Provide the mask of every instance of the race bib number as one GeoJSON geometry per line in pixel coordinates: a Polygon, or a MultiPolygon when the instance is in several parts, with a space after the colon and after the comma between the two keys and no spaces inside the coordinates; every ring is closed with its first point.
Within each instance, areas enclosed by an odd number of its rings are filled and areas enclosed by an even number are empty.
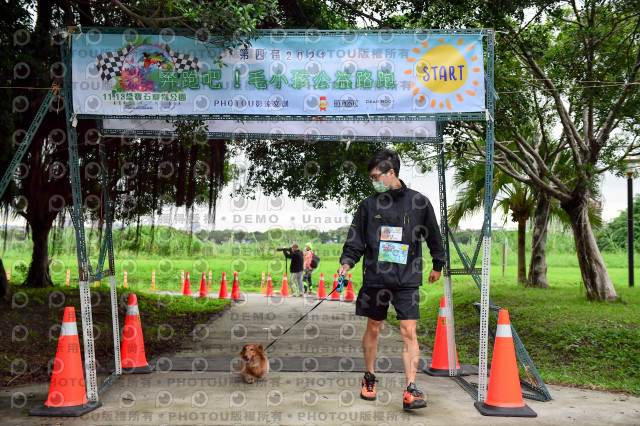
{"type": "Polygon", "coordinates": [[[402,241],[402,227],[381,226],[381,230],[380,241],[402,241]]]}
{"type": "Polygon", "coordinates": [[[381,240],[379,251],[378,261],[389,262],[403,264],[407,264],[408,249],[408,245],[404,244],[388,242],[382,242],[381,240]]]}

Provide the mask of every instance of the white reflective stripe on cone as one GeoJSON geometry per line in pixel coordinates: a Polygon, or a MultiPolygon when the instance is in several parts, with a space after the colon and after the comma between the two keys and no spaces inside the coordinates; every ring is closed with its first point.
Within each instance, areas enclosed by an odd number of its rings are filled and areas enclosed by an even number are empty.
{"type": "Polygon", "coordinates": [[[511,325],[506,325],[500,324],[497,326],[496,337],[505,337],[512,338],[511,325]]]}
{"type": "Polygon", "coordinates": [[[77,329],[77,324],[74,322],[63,322],[62,325],[61,329],[60,336],[65,336],[76,335],[78,334],[77,329]]]}
{"type": "Polygon", "coordinates": [[[127,315],[139,315],[139,309],[138,305],[133,305],[135,306],[128,306],[127,311],[127,315]]]}
{"type": "Polygon", "coordinates": [[[439,309],[439,317],[446,317],[447,315],[447,309],[446,307],[442,307],[440,308],[439,309]]]}

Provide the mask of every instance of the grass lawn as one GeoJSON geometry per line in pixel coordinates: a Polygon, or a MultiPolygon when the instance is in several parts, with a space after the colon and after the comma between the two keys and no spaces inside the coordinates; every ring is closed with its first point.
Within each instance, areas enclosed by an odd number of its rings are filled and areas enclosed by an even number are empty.
{"type": "MultiPolygon", "coordinates": [[[[640,287],[628,288],[626,270],[619,268],[609,268],[617,292],[621,299],[619,303],[603,303],[591,302],[586,299],[577,267],[550,267],[548,272],[551,288],[546,290],[527,288],[515,284],[515,269],[508,272],[505,278],[494,268],[491,285],[491,295],[496,305],[509,310],[511,321],[541,376],[546,383],[566,384],[596,389],[628,392],[636,396],[640,395],[640,337],[640,287]]],[[[479,318],[472,304],[480,299],[479,290],[471,280],[458,278],[453,281],[454,310],[457,348],[460,361],[478,364],[478,340],[479,318]]],[[[426,296],[418,329],[422,349],[432,350],[440,300],[443,294],[441,285],[425,285],[426,296]]],[[[490,325],[495,331],[495,322],[490,314],[490,325]]],[[[490,344],[489,359],[492,355],[490,344]]]]}
{"type": "MultiPolygon", "coordinates": [[[[47,382],[50,378],[50,370],[55,355],[65,306],[74,306],[78,322],[82,323],[78,287],[64,287],[41,289],[25,289],[15,285],[12,289],[15,298],[0,301],[0,323],[4,325],[0,336],[0,387],[37,382],[47,382]]],[[[220,314],[231,302],[227,300],[201,299],[142,293],[138,297],[147,360],[179,349],[184,338],[190,334],[196,325],[203,323],[220,314]]],[[[110,297],[108,291],[104,288],[92,294],[92,308],[94,328],[95,351],[98,365],[106,369],[112,368],[114,355],[110,297]]],[[[120,287],[119,324],[122,331],[124,326],[129,293],[120,287]]],[[[99,382],[109,373],[99,368],[99,382]]],[[[82,348],[82,332],[79,324],[79,340],[82,348]]]]}
{"type": "MultiPolygon", "coordinates": [[[[285,268],[284,258],[282,254],[255,256],[248,250],[235,255],[225,254],[214,257],[202,257],[194,256],[181,258],[156,256],[120,257],[116,258],[116,274],[118,285],[122,285],[125,269],[128,276],[128,289],[138,291],[151,291],[152,270],[156,270],[156,291],[180,291],[180,270],[190,270],[192,289],[199,285],[201,273],[211,270],[213,275],[213,290],[218,291],[222,272],[226,272],[229,285],[233,279],[233,271],[238,271],[241,291],[254,292],[259,291],[262,272],[271,273],[275,288],[279,288],[285,268]]],[[[572,287],[577,294],[584,291],[577,259],[575,255],[550,253],[548,257],[548,278],[553,287],[555,284],[572,287]]],[[[53,282],[57,285],[64,285],[67,269],[70,269],[71,285],[78,282],[76,255],[67,255],[54,258],[51,265],[51,274],[53,282]]],[[[626,254],[603,253],[603,256],[612,280],[616,286],[621,288],[627,285],[626,254]]],[[[314,271],[313,277],[316,284],[320,273],[324,273],[325,281],[330,284],[339,265],[338,260],[341,246],[333,244],[321,257],[319,268],[314,271]]],[[[19,256],[11,252],[3,254],[4,267],[13,269],[11,283],[19,283],[26,275],[26,267],[30,261],[29,255],[19,256]]],[[[492,257],[492,280],[498,284],[502,278],[501,258],[494,253],[492,257]]],[[[509,265],[506,269],[505,282],[515,282],[516,273],[515,256],[509,256],[509,265]]],[[[359,263],[353,271],[354,286],[358,289],[361,281],[361,269],[359,263]]],[[[640,289],[640,256],[636,255],[636,275],[640,289]]],[[[462,266],[452,250],[452,267],[457,268],[462,266]]],[[[103,278],[101,284],[108,287],[108,279],[103,278]]],[[[473,282],[470,278],[462,278],[463,281],[473,282]]],[[[92,259],[92,265],[96,265],[96,259],[92,259]]]]}

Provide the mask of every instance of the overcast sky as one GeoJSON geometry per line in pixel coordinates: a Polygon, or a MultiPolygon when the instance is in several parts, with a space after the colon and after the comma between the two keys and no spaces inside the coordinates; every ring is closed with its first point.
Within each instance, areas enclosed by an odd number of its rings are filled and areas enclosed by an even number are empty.
{"type": "MultiPolygon", "coordinates": [[[[301,200],[296,200],[286,197],[275,198],[257,194],[255,200],[235,199],[231,197],[231,186],[225,188],[218,204],[215,229],[235,229],[247,231],[264,231],[272,227],[288,229],[303,229],[311,227],[320,230],[330,230],[350,223],[352,216],[344,214],[344,207],[336,203],[327,203],[323,209],[313,209],[301,200]]],[[[621,210],[625,210],[627,205],[627,181],[606,173],[602,184],[603,204],[603,215],[606,222],[618,216],[621,210]]],[[[439,201],[437,181],[437,174],[433,172],[423,174],[412,167],[401,167],[400,178],[410,187],[426,195],[433,203],[437,216],[439,213],[439,201]]],[[[462,223],[461,229],[479,229],[482,224],[482,214],[477,214],[462,223]]],[[[446,175],[447,183],[447,197],[449,206],[455,200],[456,190],[451,183],[454,171],[448,171],[446,175]]],[[[494,224],[500,225],[504,224],[504,219],[496,214],[493,219],[494,224]]],[[[640,178],[634,182],[634,194],[640,193],[640,178]]],[[[506,227],[512,229],[517,228],[515,223],[507,222],[506,227]]],[[[203,227],[209,229],[209,224],[203,223],[203,227]]]]}

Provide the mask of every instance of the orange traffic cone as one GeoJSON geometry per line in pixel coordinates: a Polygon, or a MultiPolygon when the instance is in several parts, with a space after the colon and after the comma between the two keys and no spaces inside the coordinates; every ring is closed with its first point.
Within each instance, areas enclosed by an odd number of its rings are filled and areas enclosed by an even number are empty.
{"type": "Polygon", "coordinates": [[[317,299],[326,299],[327,295],[325,287],[324,277],[324,273],[320,273],[320,277],[318,287],[318,292],[316,298],[317,299]]]}
{"type": "Polygon", "coordinates": [[[328,300],[335,301],[339,301],[341,300],[340,293],[334,290],[337,288],[338,280],[338,274],[336,273],[334,274],[333,285],[333,290],[331,296],[328,300]]]}
{"type": "Polygon", "coordinates": [[[207,292],[207,284],[206,280],[205,273],[203,270],[202,274],[200,286],[199,297],[207,297],[208,293],[207,292]]]}
{"type": "Polygon", "coordinates": [[[129,299],[123,335],[121,350],[121,361],[124,374],[145,374],[149,373],[153,370],[147,363],[140,317],[136,294],[130,294],[129,299]]]}
{"type": "Polygon", "coordinates": [[[284,273],[283,278],[281,291],[281,295],[284,297],[288,297],[290,296],[289,291],[288,281],[286,273],[284,273]]]}
{"type": "Polygon", "coordinates": [[[29,414],[36,416],[58,416],[73,417],[83,415],[101,406],[101,401],[89,402],[86,393],[82,362],[74,307],[65,307],[62,326],[58,343],[57,351],[52,373],[48,397],[44,405],[31,409],[29,414]]]}
{"type": "Polygon", "coordinates": [[[225,298],[229,298],[227,283],[226,274],[225,272],[222,273],[221,286],[219,292],[219,296],[218,296],[220,299],[225,298]]]}
{"type": "Polygon", "coordinates": [[[270,296],[274,296],[274,294],[273,285],[272,280],[270,272],[268,275],[266,287],[266,291],[265,296],[269,297],[270,296]]]}
{"type": "Polygon", "coordinates": [[[348,274],[348,284],[346,289],[344,301],[353,301],[355,300],[354,289],[353,287],[351,274],[348,274]]]}
{"type": "Polygon", "coordinates": [[[209,270],[208,283],[208,292],[212,292],[212,272],[213,271],[209,270]]]}
{"type": "Polygon", "coordinates": [[[500,310],[499,315],[487,394],[485,402],[475,401],[474,405],[481,414],[487,416],[522,417],[537,417],[536,413],[528,406],[523,401],[509,316],[508,310],[500,310]]]}
{"type": "Polygon", "coordinates": [[[261,284],[260,293],[265,293],[265,273],[266,272],[262,271],[261,284]]]}
{"type": "MultiPolygon", "coordinates": [[[[424,369],[425,373],[432,376],[443,377],[449,377],[448,345],[447,340],[446,315],[446,301],[445,297],[441,297],[440,307],[436,330],[435,339],[432,362],[430,366],[424,369]]],[[[457,351],[456,347],[456,355],[455,353],[457,376],[466,376],[470,374],[462,370],[458,362],[457,351]]]]}
{"type": "Polygon", "coordinates": [[[183,295],[187,296],[191,296],[192,294],[190,283],[190,280],[189,271],[186,271],[186,277],[184,283],[183,291],[183,295]]]}
{"type": "Polygon", "coordinates": [[[231,298],[232,300],[236,300],[240,299],[240,294],[238,276],[237,271],[234,271],[234,278],[232,286],[231,298]]]}

